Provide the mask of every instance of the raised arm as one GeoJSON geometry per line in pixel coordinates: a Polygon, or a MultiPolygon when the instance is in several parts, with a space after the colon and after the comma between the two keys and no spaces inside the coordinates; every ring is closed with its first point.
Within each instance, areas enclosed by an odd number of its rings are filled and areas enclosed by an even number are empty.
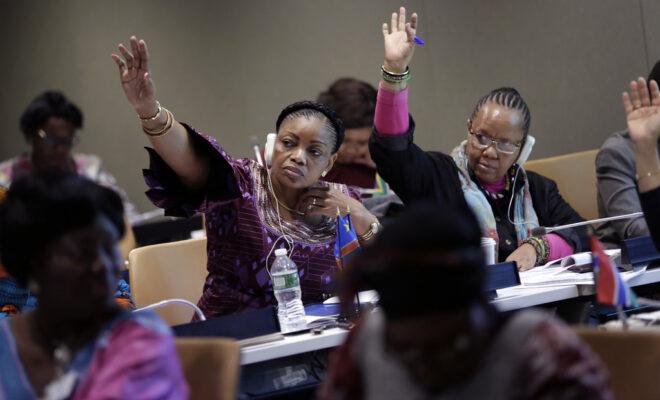
{"type": "Polygon", "coordinates": [[[141,123],[143,128],[155,150],[180,178],[183,184],[192,189],[200,188],[205,185],[209,174],[209,163],[207,159],[196,152],[187,131],[184,126],[174,119],[174,116],[157,101],[156,91],[149,67],[149,55],[146,42],[133,36],[130,39],[130,50],[122,43],[117,46],[121,55],[111,54],[119,69],[121,84],[127,99],[134,109],[141,123]]]}
{"type": "Polygon", "coordinates": [[[647,192],[660,187],[660,161],[658,157],[658,141],[660,137],[660,93],[657,82],[652,80],[648,86],[642,77],[631,82],[629,92],[624,92],[622,96],[623,103],[626,114],[628,128],[635,152],[638,188],[641,193],[647,192]]]}
{"type": "Polygon", "coordinates": [[[638,189],[640,193],[640,198],[649,230],[658,248],[660,248],[660,207],[657,206],[660,199],[660,160],[658,156],[658,143],[660,139],[660,92],[657,82],[652,80],[648,86],[642,77],[637,80],[630,83],[630,91],[623,93],[622,98],[627,118],[628,128],[635,152],[638,189]]]}

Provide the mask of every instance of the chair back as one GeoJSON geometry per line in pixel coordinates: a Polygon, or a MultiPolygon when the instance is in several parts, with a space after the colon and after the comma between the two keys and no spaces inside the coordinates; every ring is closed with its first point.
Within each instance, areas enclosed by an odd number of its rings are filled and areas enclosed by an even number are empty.
{"type": "Polygon", "coordinates": [[[524,164],[524,168],[542,175],[555,181],[563,198],[585,219],[594,219],[598,217],[597,199],[595,161],[598,150],[590,150],[570,154],[528,161],[524,164]]]}
{"type": "MultiPolygon", "coordinates": [[[[206,238],[201,238],[141,247],[129,252],[129,268],[131,291],[136,307],[140,308],[166,299],[175,298],[185,299],[196,304],[201,296],[207,273],[207,263],[206,238]]],[[[175,325],[190,322],[193,312],[190,307],[178,304],[174,304],[155,309],[157,313],[171,325],[175,325]]]]}
{"type": "Polygon", "coordinates": [[[598,355],[607,367],[610,373],[610,380],[615,398],[620,400],[633,399],[637,400],[652,399],[660,399],[660,351],[660,330],[652,328],[626,331],[618,330],[603,330],[587,327],[574,327],[576,332],[598,355]]]}
{"type": "Polygon", "coordinates": [[[236,394],[238,382],[240,365],[240,350],[238,342],[232,339],[222,338],[176,338],[175,343],[181,362],[182,367],[190,390],[190,400],[207,399],[232,400],[236,398],[236,394]]]}

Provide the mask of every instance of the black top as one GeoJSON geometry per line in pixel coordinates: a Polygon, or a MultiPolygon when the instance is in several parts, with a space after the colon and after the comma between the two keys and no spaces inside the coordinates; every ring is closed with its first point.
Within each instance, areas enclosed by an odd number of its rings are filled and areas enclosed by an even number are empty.
{"type": "Polygon", "coordinates": [[[660,186],[648,192],[639,194],[641,204],[650,233],[654,241],[656,248],[660,251],[660,186]]]}
{"type": "MultiPolygon", "coordinates": [[[[469,207],[464,197],[459,176],[459,170],[451,156],[438,152],[426,152],[413,143],[413,136],[415,127],[414,120],[410,117],[409,131],[404,134],[395,136],[379,135],[375,130],[370,140],[370,153],[377,166],[378,172],[402,200],[406,205],[421,200],[431,200],[441,206],[440,210],[450,210],[457,207],[469,207]]],[[[579,214],[562,198],[554,181],[527,170],[530,192],[534,208],[541,226],[554,226],[583,221],[579,214]]],[[[511,192],[499,200],[487,196],[496,220],[499,241],[499,257],[501,262],[517,248],[517,240],[514,226],[506,215],[511,192]]],[[[573,246],[575,252],[580,252],[589,248],[585,228],[561,230],[557,232],[573,246]]],[[[517,181],[521,181],[521,174],[517,181]]]]}

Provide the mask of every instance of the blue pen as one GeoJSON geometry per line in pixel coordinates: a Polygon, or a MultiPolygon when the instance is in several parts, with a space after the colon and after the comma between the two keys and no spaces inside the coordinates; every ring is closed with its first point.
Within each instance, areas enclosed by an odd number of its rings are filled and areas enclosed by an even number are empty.
{"type": "Polygon", "coordinates": [[[419,36],[415,35],[414,40],[415,43],[419,45],[424,45],[425,43],[425,41],[421,38],[419,36]]]}

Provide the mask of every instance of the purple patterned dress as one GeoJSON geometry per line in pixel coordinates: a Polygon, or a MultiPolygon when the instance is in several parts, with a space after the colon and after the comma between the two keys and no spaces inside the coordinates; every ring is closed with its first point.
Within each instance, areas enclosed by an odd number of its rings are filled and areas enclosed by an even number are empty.
{"type": "MultiPolygon", "coordinates": [[[[150,156],[150,168],[143,171],[146,182],[150,189],[145,193],[155,205],[165,209],[166,215],[189,216],[196,212],[204,212],[207,236],[208,273],[201,298],[198,305],[208,317],[234,313],[251,308],[260,308],[274,303],[271,281],[266,266],[266,259],[276,240],[282,236],[274,207],[275,201],[267,188],[267,171],[252,159],[234,159],[221,148],[215,139],[199,133],[193,128],[184,124],[188,131],[197,150],[210,159],[210,174],[206,187],[196,193],[184,187],[177,176],[153,149],[148,149],[150,156]]],[[[283,221],[283,229],[293,240],[292,260],[298,265],[304,303],[322,302],[324,294],[331,294],[331,279],[337,268],[334,256],[335,220],[329,220],[314,228],[301,221],[283,221]]],[[[324,183],[349,195],[359,200],[357,192],[344,185],[332,183],[324,183]]],[[[275,259],[273,254],[268,260],[269,265],[275,259]]],[[[278,247],[284,246],[284,241],[280,240],[278,247]]]]}

